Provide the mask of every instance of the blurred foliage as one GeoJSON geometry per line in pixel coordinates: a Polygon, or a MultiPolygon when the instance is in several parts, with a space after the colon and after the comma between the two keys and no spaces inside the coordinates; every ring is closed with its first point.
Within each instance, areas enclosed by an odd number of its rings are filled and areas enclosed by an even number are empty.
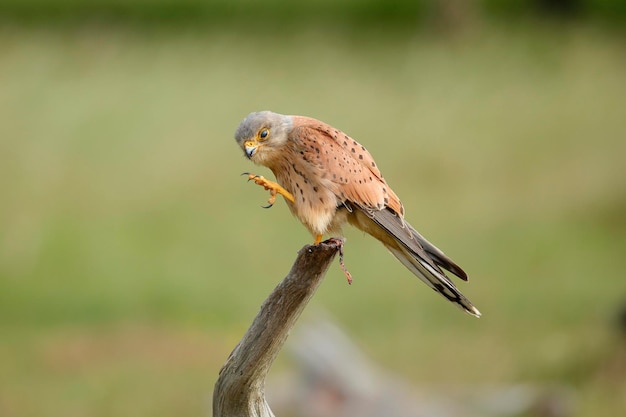
{"type": "Polygon", "coordinates": [[[280,0],[255,1],[251,0],[44,0],[1,0],[0,5],[0,18],[22,21],[43,21],[52,22],[83,21],[87,19],[123,20],[177,24],[188,24],[193,23],[217,25],[258,22],[258,19],[285,24],[295,18],[301,22],[340,21],[344,24],[356,24],[404,26],[413,27],[421,22],[445,19],[473,19],[479,16],[517,18],[521,16],[530,16],[572,18],[598,18],[609,21],[623,21],[626,17],[626,2],[622,0],[444,0],[306,0],[295,2],[280,0]]]}
{"type": "Polygon", "coordinates": [[[619,0],[479,0],[483,10],[493,14],[512,17],[521,15],[556,16],[568,18],[600,17],[609,20],[613,20],[620,21],[626,18],[626,2],[619,0]]]}
{"type": "Polygon", "coordinates": [[[235,23],[241,20],[247,23],[263,19],[273,23],[280,21],[286,22],[293,18],[317,21],[328,19],[335,21],[341,20],[351,24],[362,22],[400,22],[415,24],[417,18],[425,12],[426,2],[399,1],[349,0],[336,1],[324,0],[307,0],[300,2],[286,2],[282,0],[255,1],[251,0],[210,0],[143,0],[135,1],[113,0],[98,0],[86,2],[81,0],[62,0],[58,1],[40,0],[4,0],[0,10],[8,16],[23,19],[72,19],[97,18],[178,23],[196,22],[222,25],[235,23]]]}

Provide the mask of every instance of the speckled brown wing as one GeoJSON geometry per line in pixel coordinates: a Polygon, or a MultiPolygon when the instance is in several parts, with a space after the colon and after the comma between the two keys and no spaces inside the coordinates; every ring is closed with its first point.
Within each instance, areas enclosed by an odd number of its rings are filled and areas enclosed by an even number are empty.
{"type": "Polygon", "coordinates": [[[399,199],[387,184],[372,157],[366,149],[356,141],[344,133],[322,122],[307,117],[295,117],[295,127],[292,132],[292,138],[303,161],[316,168],[316,174],[349,210],[354,214],[348,217],[349,222],[382,242],[399,261],[434,290],[472,315],[481,316],[478,311],[444,273],[443,268],[453,273],[462,279],[467,280],[465,272],[441,251],[429,242],[404,220],[404,209],[399,199]]]}
{"type": "Polygon", "coordinates": [[[353,202],[363,207],[378,210],[388,207],[401,216],[405,215],[403,207],[398,197],[388,186],[370,153],[358,142],[339,130],[315,119],[299,116],[294,116],[294,123],[295,127],[292,132],[292,138],[296,141],[300,153],[304,160],[317,167],[320,171],[321,179],[327,181],[328,185],[340,199],[353,202]]]}

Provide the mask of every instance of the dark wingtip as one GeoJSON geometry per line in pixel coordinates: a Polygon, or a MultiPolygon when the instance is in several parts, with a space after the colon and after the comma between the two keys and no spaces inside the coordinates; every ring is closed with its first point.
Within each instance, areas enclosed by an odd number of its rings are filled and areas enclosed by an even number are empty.
{"type": "Polygon", "coordinates": [[[468,281],[468,276],[463,269],[462,269],[457,265],[453,263],[450,263],[446,265],[439,265],[442,267],[446,269],[451,272],[459,278],[464,281],[468,281]]]}

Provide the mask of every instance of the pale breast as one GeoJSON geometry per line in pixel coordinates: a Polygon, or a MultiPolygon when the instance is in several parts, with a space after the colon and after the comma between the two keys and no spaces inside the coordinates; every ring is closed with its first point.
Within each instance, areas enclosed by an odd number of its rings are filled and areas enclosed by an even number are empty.
{"type": "Polygon", "coordinates": [[[312,235],[322,235],[338,229],[340,225],[333,221],[337,210],[337,206],[341,203],[328,186],[320,173],[318,168],[308,163],[302,157],[297,149],[289,149],[290,155],[272,170],[278,182],[294,196],[295,202],[288,205],[292,213],[305,225],[312,235]]]}

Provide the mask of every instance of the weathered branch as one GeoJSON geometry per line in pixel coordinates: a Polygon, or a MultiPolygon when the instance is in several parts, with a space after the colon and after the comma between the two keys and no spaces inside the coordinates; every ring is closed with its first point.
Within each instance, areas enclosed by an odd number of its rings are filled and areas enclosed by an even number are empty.
{"type": "Polygon", "coordinates": [[[337,239],[330,239],[315,246],[308,245],[302,248],[290,272],[265,301],[250,327],[228,358],[221,370],[214,389],[213,402],[213,417],[274,417],[265,399],[264,389],[267,373],[287,338],[289,332],[320,284],[330,264],[339,250],[343,242],[337,239]]]}

